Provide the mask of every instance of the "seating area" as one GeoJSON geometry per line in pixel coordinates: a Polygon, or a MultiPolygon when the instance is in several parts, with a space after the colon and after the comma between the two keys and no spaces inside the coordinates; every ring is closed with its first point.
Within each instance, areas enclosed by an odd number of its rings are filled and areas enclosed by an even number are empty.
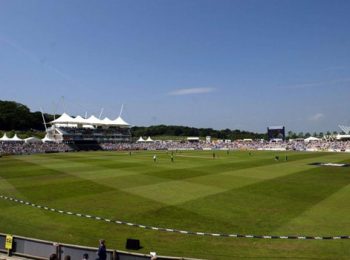
{"type": "Polygon", "coordinates": [[[71,142],[66,144],[74,150],[77,151],[95,151],[102,150],[102,148],[97,141],[74,141],[76,142],[71,142]]]}
{"type": "Polygon", "coordinates": [[[0,141],[0,155],[26,154],[62,152],[81,151],[92,151],[105,150],[109,151],[128,150],[264,150],[287,151],[317,151],[340,152],[350,152],[350,141],[341,141],[335,140],[331,141],[323,140],[307,141],[293,140],[281,142],[271,142],[259,140],[237,140],[230,142],[217,141],[208,143],[204,141],[195,142],[183,141],[161,141],[138,143],[124,142],[104,142],[100,143],[95,140],[77,140],[59,143],[49,142],[44,143],[40,142],[31,143],[27,143],[19,141],[0,141]]]}

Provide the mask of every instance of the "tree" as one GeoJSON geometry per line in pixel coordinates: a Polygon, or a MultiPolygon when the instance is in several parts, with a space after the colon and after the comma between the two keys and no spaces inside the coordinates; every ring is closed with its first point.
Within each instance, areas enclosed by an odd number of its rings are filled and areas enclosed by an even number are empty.
{"type": "Polygon", "coordinates": [[[22,104],[16,102],[10,101],[0,101],[0,128],[7,131],[10,130],[25,130],[30,129],[30,128],[32,121],[31,114],[29,108],[22,104]]]}
{"type": "Polygon", "coordinates": [[[295,132],[291,131],[288,131],[288,137],[287,135],[288,139],[294,139],[298,137],[298,136],[295,132]]]}
{"type": "MultiPolygon", "coordinates": [[[[155,126],[143,127],[132,127],[131,132],[133,136],[183,136],[196,136],[203,137],[210,136],[214,138],[227,139],[243,139],[247,138],[258,139],[267,139],[267,133],[257,133],[246,131],[242,131],[237,129],[233,130],[227,128],[222,130],[215,130],[211,128],[197,128],[184,126],[164,125],[153,125],[155,126]]],[[[31,112],[27,106],[13,101],[0,101],[0,130],[9,131],[14,130],[19,131],[19,130],[36,132],[36,130],[42,131],[46,128],[43,123],[41,112],[31,112]]],[[[53,120],[54,116],[49,114],[43,114],[47,123],[53,120]]]]}

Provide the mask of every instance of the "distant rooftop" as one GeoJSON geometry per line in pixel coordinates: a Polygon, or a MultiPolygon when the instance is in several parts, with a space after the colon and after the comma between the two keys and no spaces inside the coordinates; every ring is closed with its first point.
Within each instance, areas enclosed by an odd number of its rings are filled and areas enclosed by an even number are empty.
{"type": "Polygon", "coordinates": [[[268,129],[273,130],[278,129],[282,129],[285,127],[283,126],[268,126],[268,129]]]}

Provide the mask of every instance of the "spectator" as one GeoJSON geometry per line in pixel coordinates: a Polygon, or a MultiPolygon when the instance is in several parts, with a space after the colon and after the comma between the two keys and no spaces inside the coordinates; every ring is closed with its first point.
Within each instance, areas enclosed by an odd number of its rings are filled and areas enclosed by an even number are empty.
{"type": "Polygon", "coordinates": [[[105,240],[101,239],[99,241],[99,246],[97,254],[98,256],[98,260],[106,260],[107,256],[107,253],[105,244],[105,240]]]}

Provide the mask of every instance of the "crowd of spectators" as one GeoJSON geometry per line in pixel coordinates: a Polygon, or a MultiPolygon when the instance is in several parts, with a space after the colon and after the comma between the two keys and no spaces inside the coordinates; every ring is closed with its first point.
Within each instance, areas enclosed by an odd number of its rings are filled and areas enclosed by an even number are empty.
{"type": "Polygon", "coordinates": [[[16,155],[25,154],[43,153],[62,152],[66,152],[73,151],[73,149],[66,144],[62,143],[58,144],[59,143],[34,143],[14,142],[10,142],[6,141],[8,142],[0,142],[0,155],[9,155],[18,154],[16,155]]]}
{"type": "MultiPolygon", "coordinates": [[[[113,151],[122,150],[270,150],[313,151],[321,151],[350,152],[350,141],[330,141],[322,140],[306,142],[302,141],[288,141],[270,142],[262,140],[235,140],[237,141],[227,142],[219,141],[207,143],[203,141],[195,142],[173,141],[160,141],[136,143],[102,143],[100,145],[103,150],[113,151]]],[[[74,150],[72,147],[64,143],[35,143],[13,142],[0,142],[0,155],[25,154],[60,152],[69,152],[74,150]]]]}
{"type": "Polygon", "coordinates": [[[308,151],[346,151],[350,152],[350,141],[329,141],[323,140],[306,142],[302,141],[290,141],[270,142],[262,140],[250,140],[246,141],[242,140],[236,140],[238,141],[226,142],[221,141],[208,143],[202,141],[196,142],[162,141],[151,142],[115,144],[111,143],[100,144],[104,150],[221,150],[281,150],[308,151]]]}
{"type": "Polygon", "coordinates": [[[202,144],[200,143],[183,142],[167,141],[157,141],[155,142],[151,142],[129,143],[106,143],[100,144],[104,151],[105,150],[201,150],[202,148],[202,144]]]}

